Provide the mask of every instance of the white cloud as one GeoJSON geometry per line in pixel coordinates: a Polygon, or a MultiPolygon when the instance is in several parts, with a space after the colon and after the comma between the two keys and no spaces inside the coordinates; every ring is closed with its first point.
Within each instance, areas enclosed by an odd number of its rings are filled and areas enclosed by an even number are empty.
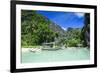
{"type": "Polygon", "coordinates": [[[66,30],[66,28],[64,27],[61,28],[64,30],[66,30]]]}
{"type": "Polygon", "coordinates": [[[75,15],[76,15],[80,18],[84,16],[84,13],[75,13],[75,15]]]}

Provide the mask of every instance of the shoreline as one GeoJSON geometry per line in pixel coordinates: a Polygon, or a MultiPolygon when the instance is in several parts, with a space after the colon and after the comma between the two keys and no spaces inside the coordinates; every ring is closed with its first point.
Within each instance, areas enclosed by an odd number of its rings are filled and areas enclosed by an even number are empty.
{"type": "MultiPolygon", "coordinates": [[[[21,48],[21,51],[24,52],[28,52],[33,51],[34,52],[42,50],[43,49],[38,48],[40,49],[36,48],[21,48]]],[[[85,47],[69,47],[64,49],[72,50],[73,48],[73,50],[78,49],[82,49],[80,48],[88,49],[85,47]]]]}

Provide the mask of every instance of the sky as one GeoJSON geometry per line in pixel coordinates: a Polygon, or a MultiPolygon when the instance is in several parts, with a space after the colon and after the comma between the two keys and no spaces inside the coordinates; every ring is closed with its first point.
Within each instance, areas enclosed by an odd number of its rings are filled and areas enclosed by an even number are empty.
{"type": "Polygon", "coordinates": [[[36,12],[46,17],[53,22],[62,27],[62,29],[67,30],[67,28],[71,27],[72,28],[82,28],[84,24],[84,13],[72,12],[62,12],[48,11],[38,11],[36,12]]]}

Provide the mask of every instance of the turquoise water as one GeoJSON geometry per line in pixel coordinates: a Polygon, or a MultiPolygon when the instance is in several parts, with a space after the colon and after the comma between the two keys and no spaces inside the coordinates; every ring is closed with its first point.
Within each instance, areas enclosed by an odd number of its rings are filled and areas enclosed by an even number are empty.
{"type": "Polygon", "coordinates": [[[28,51],[26,52],[22,52],[22,63],[26,63],[39,62],[49,62],[62,61],[66,61],[81,60],[89,60],[90,58],[90,51],[88,49],[84,48],[78,48],[70,49],[72,48],[66,49],[68,48],[54,51],[47,51],[43,50],[39,52],[32,52],[28,51]]]}

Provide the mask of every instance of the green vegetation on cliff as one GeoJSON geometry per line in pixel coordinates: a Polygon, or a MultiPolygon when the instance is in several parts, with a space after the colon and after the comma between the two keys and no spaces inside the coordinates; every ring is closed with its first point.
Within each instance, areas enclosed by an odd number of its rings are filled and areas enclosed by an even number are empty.
{"type": "Polygon", "coordinates": [[[51,28],[50,30],[50,26],[49,28],[50,24],[52,24],[48,19],[41,15],[37,14],[37,12],[36,11],[28,10],[22,10],[21,13],[21,45],[24,46],[40,45],[44,42],[50,42],[54,41],[54,39],[57,35],[59,33],[54,32],[51,28]]]}

